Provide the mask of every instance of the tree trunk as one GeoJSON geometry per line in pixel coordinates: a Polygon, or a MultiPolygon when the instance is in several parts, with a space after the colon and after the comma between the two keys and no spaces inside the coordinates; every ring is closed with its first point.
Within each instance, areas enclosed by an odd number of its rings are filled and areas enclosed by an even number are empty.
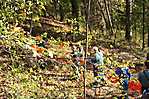
{"type": "Polygon", "coordinates": [[[103,10],[102,11],[102,7],[99,1],[97,1],[99,6],[100,11],[102,15],[106,25],[106,29],[108,29],[108,25],[109,27],[108,22],[107,20],[103,10]]]}
{"type": "Polygon", "coordinates": [[[126,40],[130,40],[131,39],[130,30],[130,25],[131,27],[130,20],[130,0],[126,0],[126,32],[125,36],[126,40]]]}
{"type": "Polygon", "coordinates": [[[64,15],[65,17],[63,8],[62,4],[59,4],[59,9],[60,13],[59,11],[60,15],[60,21],[63,21],[64,19],[64,15]]]}
{"type": "Polygon", "coordinates": [[[54,10],[56,18],[57,18],[57,8],[58,0],[53,0],[54,9],[55,11],[54,10]]]}
{"type": "Polygon", "coordinates": [[[72,7],[72,15],[74,18],[78,18],[79,16],[79,0],[70,0],[72,7]]]}
{"type": "Polygon", "coordinates": [[[107,16],[108,23],[110,30],[111,33],[109,34],[113,35],[113,31],[111,18],[109,9],[109,5],[108,7],[107,4],[106,0],[104,0],[105,8],[107,16]]]}
{"type": "Polygon", "coordinates": [[[142,49],[144,49],[145,45],[145,40],[144,42],[145,38],[145,31],[144,33],[145,25],[144,23],[145,19],[145,3],[144,5],[145,1],[143,0],[143,20],[142,25],[143,23],[142,35],[143,39],[142,37],[143,40],[142,45],[142,49]]]}
{"type": "MultiPolygon", "coordinates": [[[[90,31],[89,30],[89,24],[90,10],[90,6],[91,0],[88,0],[88,3],[86,7],[86,44],[85,55],[85,59],[86,59],[88,58],[88,54],[87,56],[88,50],[88,35],[90,31]]],[[[86,99],[86,73],[87,61],[85,60],[84,69],[83,77],[84,79],[84,99],[86,99]]]]}
{"type": "Polygon", "coordinates": [[[148,27],[148,48],[149,46],[149,25],[148,27]]]}

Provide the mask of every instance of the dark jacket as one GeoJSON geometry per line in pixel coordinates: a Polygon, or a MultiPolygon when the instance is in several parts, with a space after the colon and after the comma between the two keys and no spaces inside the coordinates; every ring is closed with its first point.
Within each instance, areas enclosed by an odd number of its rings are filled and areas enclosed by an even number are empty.
{"type": "Polygon", "coordinates": [[[144,71],[139,73],[138,78],[142,85],[143,89],[149,88],[149,70],[144,70],[144,71]]]}

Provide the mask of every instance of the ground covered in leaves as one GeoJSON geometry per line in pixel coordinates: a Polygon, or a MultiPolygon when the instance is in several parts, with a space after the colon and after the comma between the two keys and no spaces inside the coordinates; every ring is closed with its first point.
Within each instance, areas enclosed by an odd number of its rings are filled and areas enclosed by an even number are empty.
{"type": "MultiPolygon", "coordinates": [[[[70,56],[70,52],[69,42],[65,42],[57,41],[53,39],[48,39],[46,44],[41,45],[37,43],[45,43],[43,39],[44,35],[40,36],[33,37],[29,35],[25,35],[27,33],[19,27],[12,27],[8,29],[10,30],[0,27],[1,34],[0,39],[0,97],[3,98],[60,98],[67,98],[69,99],[83,97],[83,89],[84,91],[83,82],[83,66],[81,66],[81,74],[79,78],[73,79],[75,70],[72,67],[72,61],[70,56]]],[[[127,49],[123,50],[118,48],[111,48],[101,47],[104,53],[105,63],[105,74],[107,73],[114,77],[118,77],[113,74],[116,67],[124,67],[133,66],[133,62],[139,61],[143,61],[144,57],[140,55],[134,51],[128,51],[127,49]]],[[[116,84],[115,82],[107,78],[106,86],[103,89],[103,94],[100,94],[100,96],[104,95],[108,95],[115,94],[111,92],[122,93],[120,92],[115,92],[120,88],[120,84],[117,80],[116,84]],[[110,86],[112,91],[108,92],[109,88],[108,86],[110,86]],[[112,88],[111,86],[113,86],[113,90],[112,88]]],[[[86,77],[86,91],[88,95],[94,97],[95,95],[94,91],[93,91],[91,83],[95,82],[94,81],[92,69],[87,69],[86,77]]],[[[87,68],[90,66],[91,65],[87,65],[87,68]]]]}

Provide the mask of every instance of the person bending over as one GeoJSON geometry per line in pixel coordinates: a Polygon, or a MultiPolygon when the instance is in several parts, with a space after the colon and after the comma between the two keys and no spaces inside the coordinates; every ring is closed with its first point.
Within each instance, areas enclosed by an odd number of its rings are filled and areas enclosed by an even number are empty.
{"type": "Polygon", "coordinates": [[[138,74],[138,78],[142,85],[142,89],[143,99],[149,99],[149,58],[148,54],[149,56],[149,52],[147,55],[147,59],[144,64],[145,66],[145,70],[144,70],[138,74]]]}

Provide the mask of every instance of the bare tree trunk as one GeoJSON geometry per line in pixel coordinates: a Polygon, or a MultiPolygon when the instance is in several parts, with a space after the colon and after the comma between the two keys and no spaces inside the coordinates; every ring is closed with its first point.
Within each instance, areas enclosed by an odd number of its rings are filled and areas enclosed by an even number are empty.
{"type": "Polygon", "coordinates": [[[70,0],[72,8],[72,15],[74,18],[78,18],[79,17],[79,13],[80,7],[79,9],[80,5],[79,3],[81,2],[78,0],[70,0]]]}
{"type": "Polygon", "coordinates": [[[105,8],[107,16],[107,18],[110,30],[111,33],[109,34],[113,35],[113,29],[111,19],[109,8],[107,5],[107,4],[106,0],[104,0],[105,8]]]}
{"type": "Polygon", "coordinates": [[[53,0],[54,8],[55,12],[54,10],[55,14],[55,15],[57,19],[57,9],[58,5],[57,7],[58,3],[58,0],[53,0]]]}
{"type": "Polygon", "coordinates": [[[148,48],[149,46],[149,25],[148,27],[148,48]]]}
{"type": "Polygon", "coordinates": [[[144,32],[145,26],[144,22],[145,20],[145,1],[143,0],[143,20],[142,25],[143,23],[142,35],[143,39],[142,37],[143,40],[142,45],[142,49],[144,49],[145,45],[145,40],[144,42],[145,38],[145,30],[144,32]]]}
{"type": "Polygon", "coordinates": [[[63,21],[64,19],[65,14],[64,13],[63,5],[60,3],[59,4],[59,9],[60,17],[60,21],[63,21]]]}
{"type": "MultiPolygon", "coordinates": [[[[89,22],[90,10],[90,6],[91,0],[88,0],[88,2],[86,8],[86,45],[85,58],[86,60],[88,56],[87,54],[88,52],[88,41],[89,27],[89,22]]],[[[84,99],[86,99],[86,77],[85,79],[86,75],[86,70],[87,62],[85,59],[84,71],[83,75],[84,73],[83,78],[84,76],[84,99]]]]}
{"type": "Polygon", "coordinates": [[[113,27],[113,23],[112,12],[112,4],[111,0],[108,0],[107,6],[108,4],[108,9],[110,16],[111,24],[113,27]]]}
{"type": "MultiPolygon", "coordinates": [[[[97,1],[98,2],[99,8],[105,22],[106,23],[106,30],[108,30],[111,39],[111,36],[115,33],[113,32],[112,20],[111,21],[110,10],[108,5],[106,1],[106,0],[104,0],[104,2],[103,3],[102,2],[100,2],[100,0],[97,1]],[[103,4],[104,6],[101,5],[103,4]],[[103,7],[105,8],[103,9],[103,7]],[[105,9],[105,10],[104,10],[105,9]]],[[[109,2],[108,2],[109,3],[109,2]]],[[[109,37],[109,36],[108,37],[109,37]]]]}
{"type": "Polygon", "coordinates": [[[97,1],[99,6],[100,11],[106,24],[106,30],[108,26],[108,22],[105,15],[103,9],[102,11],[102,7],[99,1],[97,1]]]}
{"type": "Polygon", "coordinates": [[[130,23],[130,0],[126,0],[126,32],[125,36],[126,40],[130,40],[131,39],[130,32],[130,28],[131,24],[130,23]]]}

